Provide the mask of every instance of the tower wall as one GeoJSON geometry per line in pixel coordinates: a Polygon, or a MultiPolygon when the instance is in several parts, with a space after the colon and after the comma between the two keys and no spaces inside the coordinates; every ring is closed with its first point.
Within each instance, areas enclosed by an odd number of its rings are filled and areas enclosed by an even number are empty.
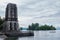
{"type": "Polygon", "coordinates": [[[18,21],[17,12],[17,8],[16,4],[9,3],[6,8],[5,19],[5,28],[4,26],[5,30],[6,31],[10,31],[14,30],[18,31],[18,21]]]}

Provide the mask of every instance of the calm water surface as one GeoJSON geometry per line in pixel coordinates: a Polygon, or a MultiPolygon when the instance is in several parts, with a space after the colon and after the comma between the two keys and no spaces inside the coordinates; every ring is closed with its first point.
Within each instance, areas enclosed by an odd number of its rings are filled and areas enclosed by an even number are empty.
{"type": "Polygon", "coordinates": [[[11,38],[3,39],[5,38],[0,38],[0,40],[60,40],[60,30],[52,31],[54,30],[50,31],[34,31],[34,36],[30,37],[24,37],[17,38],[15,39],[11,38]]]}

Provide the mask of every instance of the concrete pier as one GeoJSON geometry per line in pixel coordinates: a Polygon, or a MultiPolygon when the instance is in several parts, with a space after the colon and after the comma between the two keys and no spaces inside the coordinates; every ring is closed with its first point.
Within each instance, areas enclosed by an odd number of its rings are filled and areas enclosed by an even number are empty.
{"type": "Polygon", "coordinates": [[[8,37],[23,37],[30,36],[34,36],[34,33],[32,32],[23,32],[25,33],[21,32],[7,32],[4,34],[8,37]]]}

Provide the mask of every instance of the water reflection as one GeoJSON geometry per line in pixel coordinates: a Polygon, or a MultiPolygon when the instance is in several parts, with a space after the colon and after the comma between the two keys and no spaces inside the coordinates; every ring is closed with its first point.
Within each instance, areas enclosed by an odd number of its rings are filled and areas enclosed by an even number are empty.
{"type": "Polygon", "coordinates": [[[18,37],[7,37],[9,38],[5,38],[4,40],[18,40],[18,37]]]}
{"type": "Polygon", "coordinates": [[[50,33],[56,33],[56,31],[55,30],[51,30],[50,33]]]}

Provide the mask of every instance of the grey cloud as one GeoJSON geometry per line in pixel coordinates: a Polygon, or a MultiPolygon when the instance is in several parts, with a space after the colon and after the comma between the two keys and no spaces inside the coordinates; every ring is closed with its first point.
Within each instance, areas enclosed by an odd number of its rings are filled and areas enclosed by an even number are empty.
{"type": "MultiPolygon", "coordinates": [[[[53,11],[52,9],[53,9],[57,11],[56,9],[59,9],[56,7],[55,2],[56,2],[56,0],[55,1],[54,0],[53,1],[51,0],[50,2],[49,0],[41,1],[41,0],[32,1],[32,2],[30,2],[24,5],[21,5],[20,8],[21,11],[20,11],[22,15],[26,15],[26,16],[33,15],[34,16],[34,14],[38,14],[41,13],[42,14],[43,13],[44,14],[45,13],[44,10],[48,9],[48,10],[51,9],[53,11]],[[30,7],[32,6],[33,8],[30,7]],[[28,15],[28,14],[30,14],[28,15]],[[43,13],[44,12],[44,13],[43,13]]],[[[48,11],[46,13],[48,13],[48,11]]],[[[57,1],[58,2],[58,1],[57,1]]]]}
{"type": "Polygon", "coordinates": [[[50,17],[59,18],[60,17],[60,13],[59,10],[56,14],[48,15],[50,16],[46,16],[34,17],[37,18],[45,18],[49,17],[50,19],[50,17]]]}

